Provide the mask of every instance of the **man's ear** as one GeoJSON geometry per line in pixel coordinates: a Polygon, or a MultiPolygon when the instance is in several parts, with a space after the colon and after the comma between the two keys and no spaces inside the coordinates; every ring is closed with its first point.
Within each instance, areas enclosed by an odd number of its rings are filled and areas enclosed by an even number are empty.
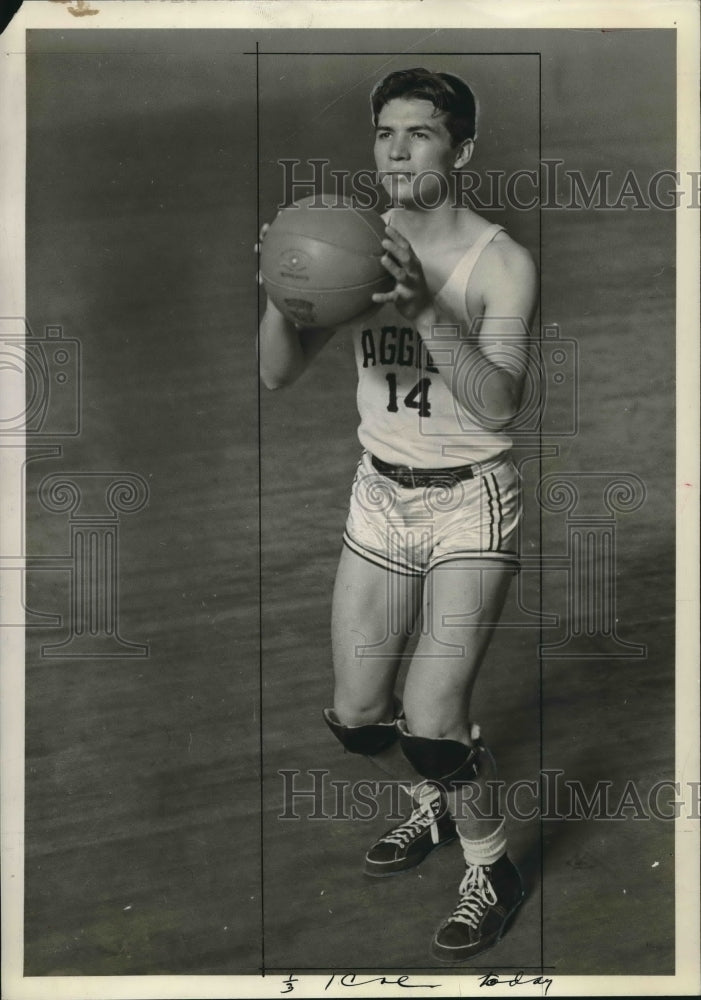
{"type": "Polygon", "coordinates": [[[464,167],[470,161],[474,148],[474,139],[466,139],[458,147],[454,165],[456,169],[464,167]]]}

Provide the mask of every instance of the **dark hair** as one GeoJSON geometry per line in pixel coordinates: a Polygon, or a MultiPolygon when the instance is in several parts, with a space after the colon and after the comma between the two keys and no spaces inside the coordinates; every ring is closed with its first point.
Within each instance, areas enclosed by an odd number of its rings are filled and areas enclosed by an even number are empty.
{"type": "Polygon", "coordinates": [[[459,77],[446,73],[435,73],[424,68],[414,68],[390,73],[376,84],[371,93],[372,120],[376,127],[380,111],[390,101],[397,98],[426,100],[432,103],[437,111],[446,113],[446,126],[454,144],[476,138],[477,106],[475,95],[466,82],[459,77]]]}

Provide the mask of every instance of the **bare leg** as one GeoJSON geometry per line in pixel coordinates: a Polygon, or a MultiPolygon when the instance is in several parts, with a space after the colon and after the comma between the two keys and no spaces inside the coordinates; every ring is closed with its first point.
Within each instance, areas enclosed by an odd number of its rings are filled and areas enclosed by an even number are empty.
{"type": "Polygon", "coordinates": [[[392,574],[343,547],[334,588],[332,614],[332,638],[335,684],[334,707],[340,723],[353,726],[390,721],[394,714],[393,694],[398,670],[419,610],[422,578],[392,574]]]}
{"type": "MultiPolygon", "coordinates": [[[[437,739],[452,739],[470,746],[472,742],[470,730],[470,700],[478,672],[502,610],[513,572],[497,564],[475,561],[457,560],[436,566],[427,576],[424,595],[422,632],[410,666],[404,693],[404,706],[409,730],[413,735],[437,739]]],[[[502,820],[492,817],[489,789],[484,784],[494,776],[484,766],[477,783],[449,796],[449,804],[461,834],[471,840],[480,840],[495,832],[502,820]]]]}

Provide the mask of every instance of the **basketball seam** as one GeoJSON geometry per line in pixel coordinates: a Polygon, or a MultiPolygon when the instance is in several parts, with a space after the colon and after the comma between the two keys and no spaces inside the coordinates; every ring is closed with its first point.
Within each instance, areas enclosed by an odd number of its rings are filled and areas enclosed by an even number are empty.
{"type": "MultiPolygon", "coordinates": [[[[379,241],[381,246],[381,240],[378,235],[373,228],[369,223],[360,213],[357,208],[356,208],[351,204],[350,208],[354,213],[379,241]]],[[[384,247],[383,252],[384,254],[384,247]]]]}
{"type": "MultiPolygon", "coordinates": [[[[350,253],[356,256],[367,259],[380,259],[373,253],[369,253],[344,246],[338,244],[314,235],[298,233],[288,230],[277,231],[275,235],[279,237],[290,237],[300,239],[306,239],[327,245],[343,252],[350,253]]],[[[378,240],[381,252],[380,256],[384,255],[384,250],[378,240]]],[[[377,239],[377,234],[372,233],[377,239]]]]}
{"type": "Polygon", "coordinates": [[[361,289],[369,288],[377,284],[381,284],[385,283],[389,275],[380,277],[367,282],[353,285],[328,287],[329,288],[305,287],[285,284],[268,278],[263,273],[263,278],[267,284],[279,289],[294,291],[299,293],[310,292],[314,294],[323,294],[333,292],[360,290],[361,289]]]}

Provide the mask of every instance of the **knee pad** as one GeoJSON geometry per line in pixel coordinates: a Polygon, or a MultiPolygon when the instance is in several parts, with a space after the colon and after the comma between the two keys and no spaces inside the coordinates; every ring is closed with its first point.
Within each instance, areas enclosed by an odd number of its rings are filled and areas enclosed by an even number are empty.
{"type": "Polygon", "coordinates": [[[401,748],[405,756],[419,774],[436,783],[447,791],[453,791],[458,787],[476,779],[479,772],[479,747],[470,747],[458,741],[447,739],[434,739],[415,736],[409,733],[404,724],[398,727],[401,748]]]}
{"type": "Polygon", "coordinates": [[[348,752],[371,756],[379,753],[395,743],[398,738],[396,719],[387,723],[378,723],[355,726],[346,726],[339,722],[334,711],[330,709],[324,709],[323,713],[324,719],[332,732],[348,752]]]}

